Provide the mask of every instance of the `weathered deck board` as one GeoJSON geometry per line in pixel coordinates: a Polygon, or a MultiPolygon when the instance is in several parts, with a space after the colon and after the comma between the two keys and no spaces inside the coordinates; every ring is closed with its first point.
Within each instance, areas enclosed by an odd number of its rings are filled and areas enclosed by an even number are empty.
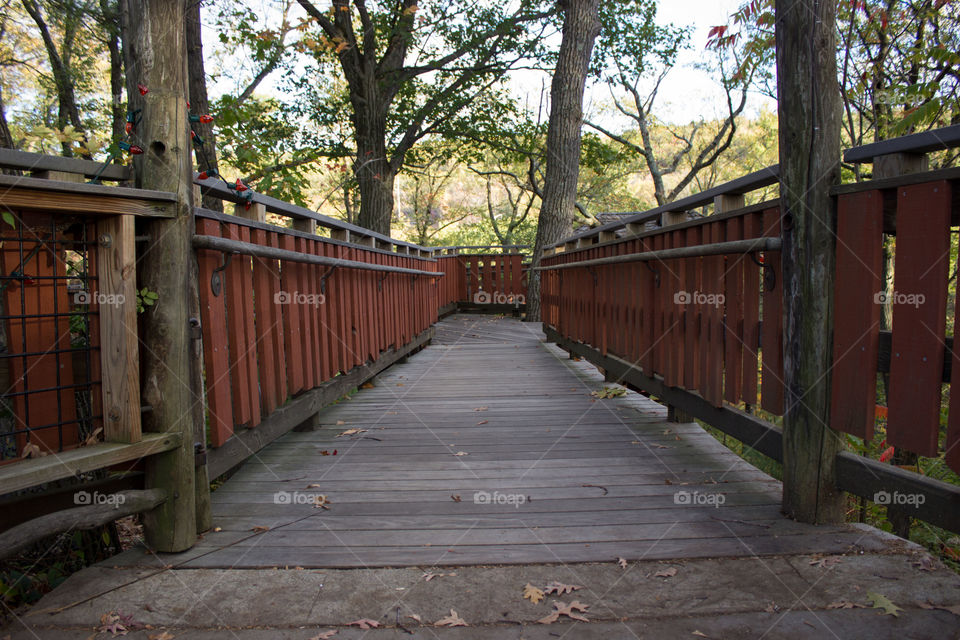
{"type": "Polygon", "coordinates": [[[322,412],[318,431],[290,433],[252,458],[213,495],[215,533],[208,534],[187,555],[165,557],[164,562],[184,562],[183,567],[344,567],[608,561],[618,558],[685,558],[844,551],[858,545],[870,548],[874,539],[843,527],[809,527],[779,516],[780,484],[739,458],[694,424],[666,424],[664,408],[636,394],[598,401],[590,393],[603,386],[602,376],[586,363],[573,361],[556,347],[542,343],[539,326],[500,317],[454,315],[439,323],[433,345],[381,375],[372,387],[322,412]],[[480,492],[512,497],[513,502],[483,504],[480,492]],[[330,509],[314,508],[313,495],[326,495],[330,509]],[[685,504],[683,497],[696,493],[708,504],[685,504]],[[349,428],[366,430],[353,435],[337,437],[349,428]]]}

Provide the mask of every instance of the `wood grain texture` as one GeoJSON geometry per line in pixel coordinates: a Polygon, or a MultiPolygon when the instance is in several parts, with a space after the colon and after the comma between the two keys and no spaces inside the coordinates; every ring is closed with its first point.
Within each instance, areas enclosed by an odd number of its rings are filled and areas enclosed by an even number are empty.
{"type": "MultiPolygon", "coordinates": [[[[437,325],[432,345],[374,378],[374,386],[320,411],[318,431],[288,433],[267,446],[232,475],[213,496],[214,525],[221,528],[197,543],[203,556],[184,566],[249,568],[271,566],[344,567],[597,561],[644,557],[665,558],[811,552],[848,547],[858,537],[841,528],[815,528],[784,520],[778,513],[781,485],[730,452],[695,424],[667,424],[664,408],[636,394],[602,401],[590,395],[604,384],[602,376],[588,363],[569,360],[560,349],[543,343],[539,325],[490,316],[451,315],[437,325]],[[243,541],[253,527],[269,527],[269,532],[243,541]],[[329,510],[314,507],[316,494],[329,499],[329,510]],[[723,506],[705,504],[721,495],[723,506]]],[[[256,435],[266,425],[240,435],[256,435]]]]}

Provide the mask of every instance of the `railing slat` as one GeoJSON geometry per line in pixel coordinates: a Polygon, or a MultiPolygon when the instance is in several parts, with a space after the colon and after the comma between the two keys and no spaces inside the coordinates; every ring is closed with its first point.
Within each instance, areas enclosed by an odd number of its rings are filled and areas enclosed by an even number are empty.
{"type": "MultiPolygon", "coordinates": [[[[783,414],[784,402],[783,362],[782,349],[783,315],[783,286],[780,253],[764,252],[764,268],[772,273],[772,277],[766,279],[763,289],[762,362],[762,375],[761,406],[765,410],[778,415],[783,414]],[[768,283],[774,286],[768,288],[768,283]]],[[[763,236],[780,237],[780,212],[778,207],[763,211],[763,236]]]]}
{"type": "Polygon", "coordinates": [[[831,427],[867,440],[872,438],[875,424],[876,376],[865,375],[876,367],[879,347],[879,335],[882,306],[874,297],[882,291],[883,199],[879,191],[868,191],[839,197],[838,203],[834,309],[834,337],[831,394],[831,427]]]}
{"type": "MultiPolygon", "coordinates": [[[[758,351],[760,340],[760,281],[761,269],[750,260],[744,260],[743,301],[743,348],[741,397],[748,406],[757,406],[758,381],[757,376],[759,363],[758,358],[758,351]]],[[[755,238],[762,236],[762,214],[754,213],[744,217],[744,237],[755,238]]]]}
{"type": "MultiPolygon", "coordinates": [[[[750,260],[749,256],[740,255],[726,257],[724,290],[726,310],[723,326],[724,338],[724,397],[727,402],[735,405],[740,401],[742,393],[743,333],[744,297],[743,285],[744,263],[750,260]]],[[[740,216],[727,219],[724,224],[725,241],[743,240],[743,220],[740,216]]]]}
{"type": "MultiPolygon", "coordinates": [[[[299,310],[292,303],[292,292],[297,290],[299,276],[298,272],[299,264],[287,262],[281,262],[281,283],[284,294],[287,299],[287,304],[282,305],[282,310],[284,325],[284,346],[287,368],[288,391],[291,395],[295,395],[304,389],[304,354],[302,348],[301,323],[299,310]]],[[[288,251],[295,251],[295,238],[284,234],[280,239],[281,249],[288,251]]]]}
{"type": "Polygon", "coordinates": [[[936,456],[938,452],[941,386],[945,337],[945,317],[950,245],[951,188],[947,181],[936,182],[904,187],[897,190],[897,244],[896,248],[890,384],[887,442],[925,456],[936,456]]]}

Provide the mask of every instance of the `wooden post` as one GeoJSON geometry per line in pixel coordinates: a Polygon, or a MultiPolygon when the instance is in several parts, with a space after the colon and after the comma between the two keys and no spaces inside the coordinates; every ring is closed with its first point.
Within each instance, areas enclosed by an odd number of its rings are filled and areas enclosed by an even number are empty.
{"type": "Polygon", "coordinates": [[[248,205],[239,203],[234,204],[234,215],[238,217],[262,223],[266,221],[266,208],[264,204],[256,202],[252,202],[248,205]]]}
{"type": "Polygon", "coordinates": [[[668,212],[661,213],[660,227],[664,227],[677,224],[688,221],[691,218],[688,212],[684,211],[674,212],[668,212]]]}
{"type": "Polygon", "coordinates": [[[309,218],[299,218],[293,220],[293,229],[311,234],[316,234],[316,220],[309,218]]]}
{"type": "Polygon", "coordinates": [[[174,553],[192,547],[197,533],[194,442],[196,407],[202,400],[202,390],[193,386],[195,361],[191,349],[191,309],[198,309],[196,258],[190,242],[193,232],[192,167],[187,104],[187,80],[184,26],[185,0],[125,0],[124,50],[130,56],[128,92],[142,108],[142,120],[134,136],[145,151],[137,165],[136,182],[138,187],[176,193],[177,198],[175,218],[149,221],[146,229],[151,240],[141,253],[141,285],[157,293],[158,301],[143,316],[142,357],[143,401],[153,408],[144,418],[145,431],[180,433],[183,439],[179,448],[146,458],[145,487],[165,490],[169,499],[144,516],[146,543],[155,550],[174,553]],[[144,85],[149,91],[140,98],[136,83],[144,85]]]}
{"type": "Polygon", "coordinates": [[[137,329],[135,219],[129,215],[119,215],[103,219],[98,222],[97,272],[98,284],[97,290],[100,330],[104,439],[108,442],[134,443],[141,440],[140,382],[138,333],[137,329]]]}
{"type": "Polygon", "coordinates": [[[778,78],[781,225],[783,241],[782,262],[784,319],[783,346],[785,388],[783,496],[784,512],[800,521],[821,523],[840,522],[844,519],[844,495],[836,486],[835,459],[842,446],[842,438],[829,427],[831,376],[836,210],[828,189],[840,179],[840,131],[841,99],[837,82],[835,38],[836,3],[801,0],[779,0],[776,4],[776,50],[778,78]]]}

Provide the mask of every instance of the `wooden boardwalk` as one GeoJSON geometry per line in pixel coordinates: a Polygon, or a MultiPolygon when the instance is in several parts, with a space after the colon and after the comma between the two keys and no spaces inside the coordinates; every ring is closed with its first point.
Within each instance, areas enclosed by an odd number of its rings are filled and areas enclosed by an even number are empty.
{"type": "MultiPolygon", "coordinates": [[[[573,562],[839,552],[857,547],[876,548],[878,539],[857,529],[800,525],[779,515],[780,484],[733,454],[695,424],[667,424],[663,407],[633,392],[615,399],[596,399],[590,393],[607,385],[591,365],[570,359],[558,347],[543,343],[539,326],[491,316],[454,315],[440,322],[432,345],[381,375],[371,387],[323,411],[316,431],[290,433],[257,454],[212,495],[215,532],[207,534],[193,550],[162,559],[181,568],[364,567],[573,562]],[[317,508],[314,500],[323,495],[329,508],[317,508]]],[[[152,562],[150,555],[124,554],[127,563],[152,562]]]]}

